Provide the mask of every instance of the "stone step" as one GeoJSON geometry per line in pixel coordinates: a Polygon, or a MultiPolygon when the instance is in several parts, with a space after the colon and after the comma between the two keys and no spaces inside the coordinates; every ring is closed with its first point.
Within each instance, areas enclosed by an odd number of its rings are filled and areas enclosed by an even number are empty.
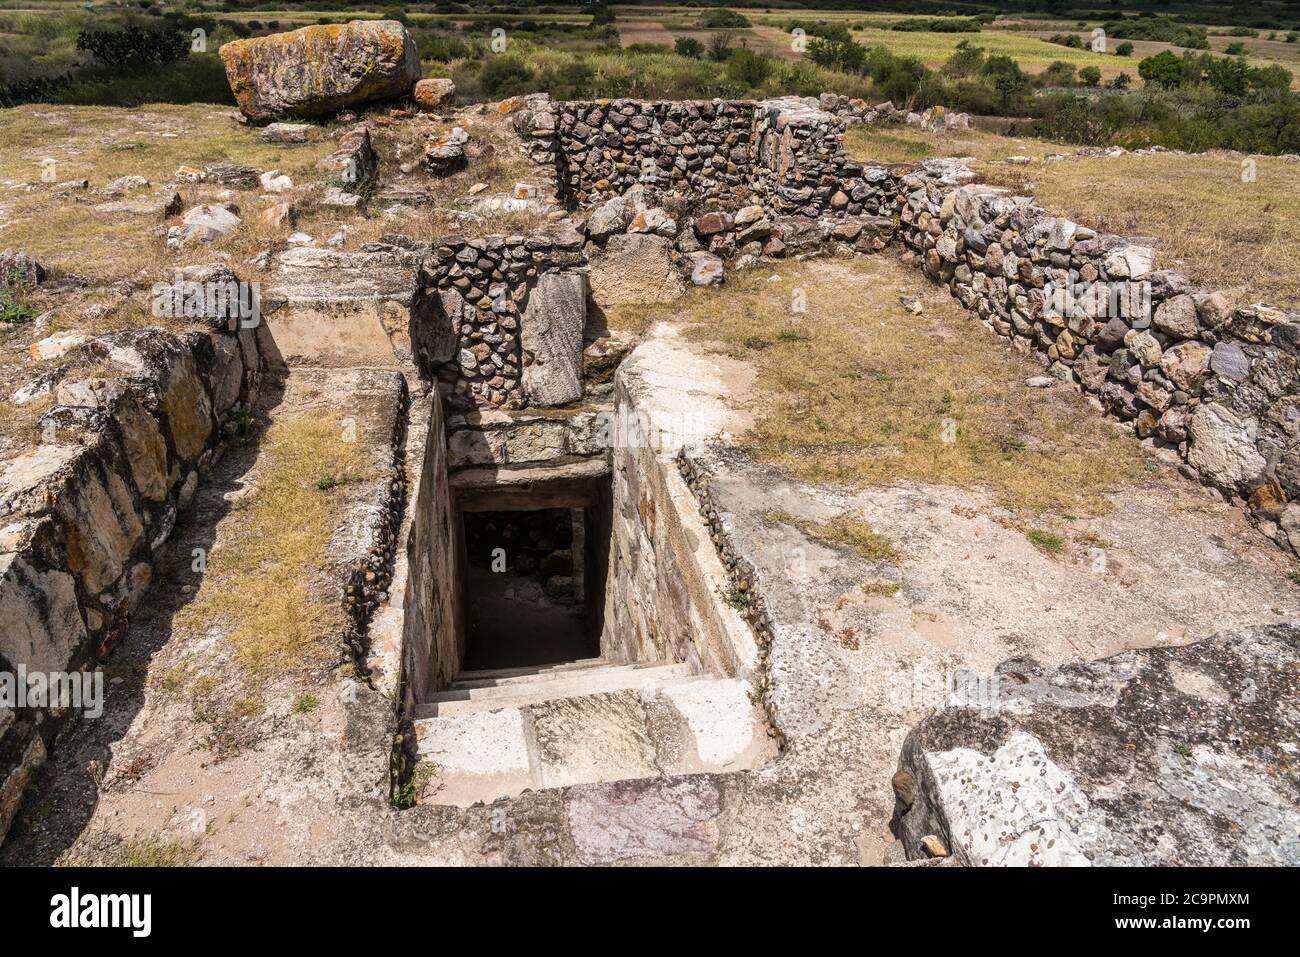
{"type": "Polygon", "coordinates": [[[522,707],[559,698],[572,698],[595,694],[639,688],[689,676],[692,670],[688,664],[671,664],[629,669],[619,666],[587,668],[522,683],[476,689],[440,691],[416,708],[415,717],[437,717],[505,707],[522,707]]]}
{"type": "Polygon", "coordinates": [[[661,663],[649,662],[614,664],[604,662],[599,659],[591,659],[595,664],[580,668],[552,668],[545,670],[532,670],[517,674],[508,674],[498,677],[468,677],[471,673],[465,672],[438,694],[465,691],[473,692],[470,697],[478,697],[477,692],[483,689],[516,687],[524,685],[564,679],[579,674],[586,674],[598,669],[603,674],[625,673],[659,667],[661,663]]]}
{"type": "Polygon", "coordinates": [[[516,795],[526,790],[685,774],[730,772],[758,768],[776,753],[763,716],[750,697],[751,686],[740,679],[694,676],[651,680],[641,685],[571,697],[555,697],[518,706],[485,708],[421,718],[414,721],[420,760],[428,770],[421,773],[423,803],[464,806],[516,795]]]}
{"type": "Polygon", "coordinates": [[[495,669],[465,670],[458,675],[456,681],[487,680],[553,673],[602,666],[610,663],[601,658],[590,658],[547,665],[495,669]]]}

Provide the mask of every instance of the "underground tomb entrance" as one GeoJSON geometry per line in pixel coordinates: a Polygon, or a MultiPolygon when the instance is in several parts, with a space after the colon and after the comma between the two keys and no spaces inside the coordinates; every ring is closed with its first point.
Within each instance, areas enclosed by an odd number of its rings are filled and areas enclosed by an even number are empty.
{"type": "Polygon", "coordinates": [[[535,667],[599,657],[609,549],[610,501],[607,481],[560,484],[548,488],[494,489],[459,495],[457,502],[465,571],[462,597],[464,640],[462,671],[535,667]]]}

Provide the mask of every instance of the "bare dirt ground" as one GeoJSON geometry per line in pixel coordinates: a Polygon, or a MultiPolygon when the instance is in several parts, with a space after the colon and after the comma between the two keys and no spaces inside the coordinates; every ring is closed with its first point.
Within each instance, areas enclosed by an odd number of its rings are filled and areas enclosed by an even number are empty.
{"type": "MultiPolygon", "coordinates": [[[[778,762],[753,773],[732,834],[746,835],[724,855],[734,862],[882,863],[892,851],[888,825],[895,803],[889,783],[907,729],[945,701],[964,672],[986,677],[1004,660],[1027,655],[1047,666],[1095,659],[1127,649],[1188,643],[1230,627],[1295,619],[1300,613],[1300,590],[1291,579],[1294,563],[1227,504],[1154,459],[1142,480],[1119,482],[1090,510],[1059,508],[1030,519],[998,504],[987,487],[954,487],[938,469],[931,478],[867,484],[796,481],[776,467],[758,464],[743,449],[756,448],[750,435],[700,454],[712,474],[712,502],[728,521],[738,552],[753,562],[776,635],[771,657],[772,696],[789,746],[778,762]],[[1054,536],[1034,535],[1035,524],[1052,525],[1054,536]]],[[[1066,385],[1029,389],[1014,356],[941,290],[916,284],[928,317],[938,315],[949,336],[973,338],[1007,354],[1002,368],[1030,420],[1055,415],[1054,405],[1083,403],[1066,385]]],[[[865,276],[838,262],[816,262],[797,278],[839,291],[864,311],[897,303],[896,268],[875,258],[865,276]]],[[[764,370],[768,348],[749,359],[759,365],[758,393],[744,411],[759,422],[783,399],[764,370]]],[[[1105,432],[1114,426],[1095,415],[1078,428],[1105,432]]],[[[1028,479],[997,474],[994,482],[1023,488],[1028,479]]],[[[997,359],[987,358],[988,384],[995,384],[997,359]]],[[[673,337],[673,348],[694,351],[687,338],[673,337]]],[[[815,341],[819,329],[815,320],[803,328],[815,341]]],[[[783,285],[773,282],[771,296],[784,299],[783,285]]]]}

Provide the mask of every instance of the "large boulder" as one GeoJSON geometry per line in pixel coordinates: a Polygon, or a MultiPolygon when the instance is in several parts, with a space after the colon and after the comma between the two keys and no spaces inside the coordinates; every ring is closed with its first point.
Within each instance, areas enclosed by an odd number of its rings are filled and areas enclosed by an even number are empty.
{"type": "Polygon", "coordinates": [[[310,26],[289,32],[234,41],[221,46],[219,53],[241,112],[250,119],[259,122],[284,118],[322,115],[368,101],[406,95],[421,75],[417,46],[405,27],[397,21],[381,20],[310,26]]]}
{"type": "Polygon", "coordinates": [[[1137,650],[1048,672],[1027,658],[1005,662],[990,679],[960,675],[951,705],[923,721],[908,735],[894,780],[897,831],[910,858],[923,857],[926,837],[936,837],[961,864],[991,866],[1223,866],[1300,864],[1300,819],[1290,767],[1297,728],[1294,706],[1300,631],[1293,622],[1218,634],[1191,645],[1137,650]]]}

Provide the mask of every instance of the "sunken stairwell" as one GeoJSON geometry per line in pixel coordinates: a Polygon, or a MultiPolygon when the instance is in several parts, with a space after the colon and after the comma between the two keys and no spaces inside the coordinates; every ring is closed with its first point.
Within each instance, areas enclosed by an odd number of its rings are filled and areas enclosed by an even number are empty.
{"type": "Polygon", "coordinates": [[[414,507],[404,614],[403,703],[408,722],[402,784],[423,803],[466,807],[537,789],[759,767],[777,752],[775,742],[754,692],[753,638],[743,620],[724,602],[726,575],[673,459],[677,450],[618,441],[617,422],[631,414],[629,397],[618,395],[611,374],[593,376],[583,357],[618,351],[598,322],[588,322],[588,279],[561,239],[547,249],[487,244],[439,250],[421,270],[413,301],[411,334],[426,378],[439,384],[443,402],[434,402],[414,507]],[[515,280],[509,292],[480,307],[462,290],[480,260],[515,280]]]}

